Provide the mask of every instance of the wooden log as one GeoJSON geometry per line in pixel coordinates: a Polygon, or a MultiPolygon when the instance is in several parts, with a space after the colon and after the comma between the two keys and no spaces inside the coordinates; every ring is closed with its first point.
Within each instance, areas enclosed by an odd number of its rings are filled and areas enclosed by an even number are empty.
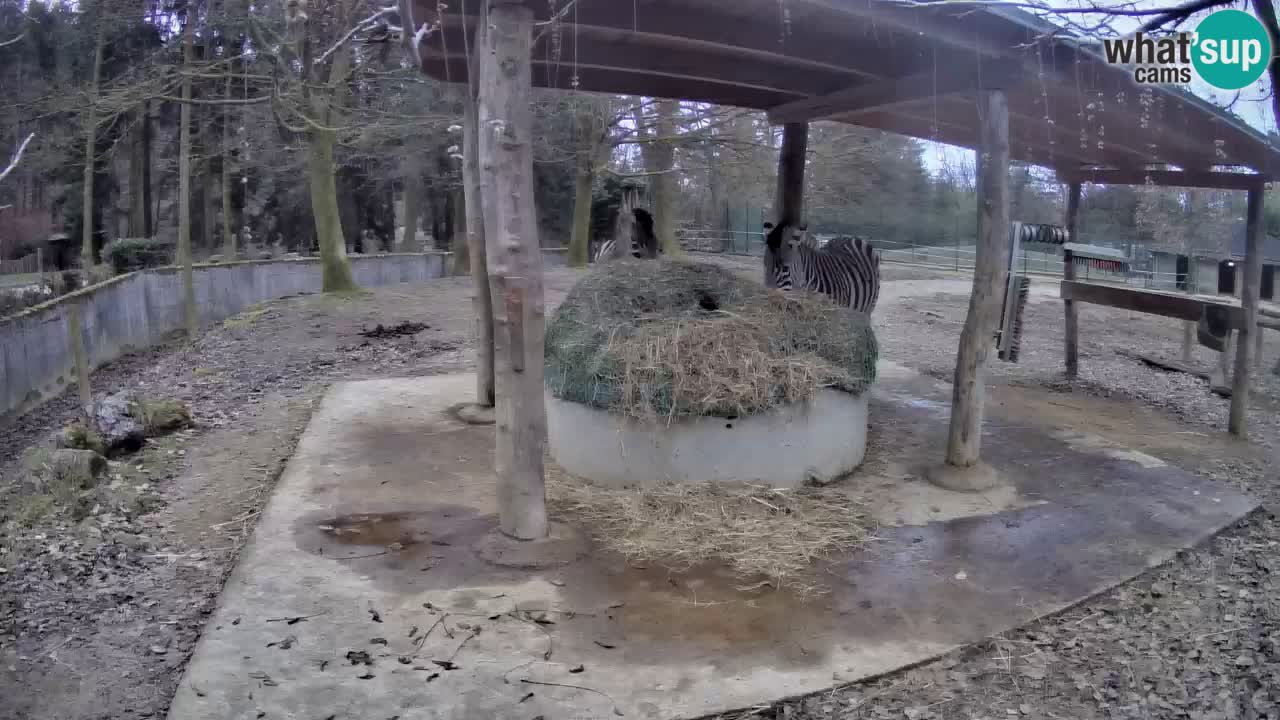
{"type": "Polygon", "coordinates": [[[1205,306],[1211,305],[1224,308],[1228,316],[1228,328],[1237,329],[1243,321],[1241,307],[1202,298],[1114,285],[1107,285],[1085,282],[1063,280],[1060,286],[1060,296],[1080,302],[1084,302],[1196,322],[1200,317],[1205,306]]]}
{"type": "Polygon", "coordinates": [[[546,426],[543,402],[543,348],[545,323],[541,260],[534,205],[530,71],[533,14],[531,8],[505,0],[491,0],[485,22],[484,40],[477,57],[479,151],[488,271],[495,317],[496,442],[495,451],[500,529],[506,535],[523,541],[547,537],[543,466],[546,426]]]}
{"type": "Polygon", "coordinates": [[[1250,386],[1250,359],[1254,349],[1252,341],[1255,333],[1261,333],[1261,329],[1257,326],[1262,268],[1262,254],[1264,187],[1259,184],[1249,188],[1247,208],[1247,234],[1243,280],[1241,290],[1242,322],[1239,326],[1228,427],[1230,434],[1243,437],[1247,435],[1247,416],[1250,386]]]}
{"type": "Polygon", "coordinates": [[[1254,174],[1193,170],[1100,169],[1058,169],[1059,176],[1077,182],[1113,184],[1143,185],[1147,183],[1163,186],[1233,190],[1249,190],[1270,180],[1269,176],[1254,174]]]}
{"type": "Polygon", "coordinates": [[[948,465],[965,468],[979,463],[984,396],[983,373],[999,316],[1002,293],[1006,281],[1009,234],[1009,200],[1007,192],[1009,152],[1008,102],[1004,91],[992,90],[980,96],[981,142],[978,154],[978,201],[977,242],[973,287],[967,317],[960,341],[955,371],[946,460],[948,465]]]}
{"type": "MultiPolygon", "coordinates": [[[[1063,299],[1064,309],[1065,330],[1064,334],[1065,367],[1067,378],[1075,378],[1078,374],[1078,319],[1077,310],[1072,299],[1063,299]]],[[[1077,235],[1077,226],[1082,187],[1080,183],[1071,183],[1069,187],[1065,218],[1065,223],[1069,240],[1075,242],[1077,235]]],[[[1072,251],[1064,248],[1063,255],[1063,274],[1065,280],[1076,280],[1074,257],[1072,251]]]]}
{"type": "Polygon", "coordinates": [[[803,223],[804,205],[804,179],[807,148],[808,124],[803,122],[784,124],[778,169],[775,208],[776,221],[777,225],[803,223]]]}
{"type": "Polygon", "coordinates": [[[1189,365],[1144,354],[1125,349],[1116,349],[1114,353],[1137,360],[1152,367],[1168,372],[1178,372],[1191,375],[1205,381],[1211,381],[1211,373],[1197,369],[1189,365]]]}
{"type": "MultiPolygon", "coordinates": [[[[476,96],[478,85],[478,73],[469,73],[469,83],[464,105],[463,142],[464,146],[463,175],[468,263],[473,285],[473,312],[476,318],[477,336],[477,383],[476,404],[483,407],[493,407],[495,403],[493,312],[486,256],[486,239],[480,177],[478,115],[476,96]]],[[[482,39],[477,31],[473,55],[477,52],[482,39]]]]}

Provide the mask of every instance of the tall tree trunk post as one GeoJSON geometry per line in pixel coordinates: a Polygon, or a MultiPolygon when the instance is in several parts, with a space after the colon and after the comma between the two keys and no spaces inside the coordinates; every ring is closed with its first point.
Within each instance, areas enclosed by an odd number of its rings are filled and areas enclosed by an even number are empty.
{"type": "Polygon", "coordinates": [[[498,502],[501,532],[520,541],[547,537],[543,466],[546,426],[543,402],[543,358],[544,320],[542,272],[533,195],[530,98],[532,10],[506,0],[492,0],[487,18],[480,21],[486,26],[484,49],[479,55],[479,147],[484,203],[488,266],[494,304],[497,395],[495,464],[498,480],[498,502]]]}
{"type": "Polygon", "coordinates": [[[567,256],[567,262],[570,267],[584,267],[588,261],[588,249],[590,242],[592,191],[594,179],[594,141],[596,134],[594,130],[593,115],[586,109],[580,107],[576,113],[578,129],[573,222],[567,256]]]}
{"type": "Polygon", "coordinates": [[[1238,330],[1228,429],[1231,434],[1242,437],[1247,435],[1251,356],[1254,351],[1252,340],[1255,333],[1261,333],[1262,329],[1257,326],[1262,268],[1262,238],[1265,232],[1263,215],[1264,189],[1263,185],[1256,185],[1248,190],[1246,251],[1241,291],[1241,300],[1244,318],[1243,326],[1238,330]]]}
{"type": "Polygon", "coordinates": [[[774,214],[778,225],[803,223],[804,203],[805,164],[807,149],[808,123],[788,123],[783,126],[782,143],[779,155],[775,205],[774,214]]]}
{"type": "Polygon", "coordinates": [[[142,129],[141,138],[142,148],[140,153],[142,161],[141,189],[142,197],[141,205],[143,236],[149,238],[155,235],[155,215],[152,202],[152,153],[153,141],[151,104],[143,100],[142,107],[142,129]]]}
{"type": "Polygon", "coordinates": [[[347,254],[339,208],[334,157],[337,134],[331,129],[337,118],[336,106],[340,105],[350,65],[350,49],[345,47],[335,52],[326,86],[312,91],[311,111],[321,127],[313,127],[309,133],[309,153],[308,164],[310,196],[322,268],[322,292],[350,292],[358,289],[347,254]]]}
{"type": "MultiPolygon", "coordinates": [[[[231,112],[229,104],[223,111],[222,116],[223,127],[221,156],[222,160],[221,177],[223,247],[222,254],[225,261],[235,261],[237,252],[237,233],[233,210],[232,195],[232,176],[233,168],[232,157],[231,112]]],[[[224,96],[230,101],[232,94],[232,77],[228,73],[224,96]]]]}
{"type": "Polygon", "coordinates": [[[1009,240],[1009,200],[1007,189],[1009,166],[1008,98],[1003,90],[986,90],[979,96],[979,112],[981,137],[978,155],[977,220],[977,243],[973,287],[967,316],[960,340],[954,379],[952,404],[945,464],[930,471],[930,480],[954,490],[980,490],[995,484],[998,479],[994,470],[980,462],[981,437],[984,399],[984,371],[999,317],[1003,290],[1007,284],[1009,240]]]}
{"type": "Polygon", "coordinates": [[[191,134],[192,82],[189,73],[193,59],[193,38],[196,19],[193,5],[189,5],[185,22],[183,46],[183,63],[184,75],[181,92],[182,102],[180,112],[179,188],[179,223],[177,249],[177,259],[181,268],[184,302],[184,318],[188,341],[194,342],[199,328],[193,277],[191,210],[191,176],[192,172],[191,145],[191,134]]]}
{"type": "Polygon", "coordinates": [[[80,404],[86,413],[92,413],[92,392],[90,382],[90,372],[89,361],[83,338],[82,323],[82,303],[77,301],[66,305],[68,322],[68,339],[72,352],[75,367],[80,404]]]}
{"type": "Polygon", "coordinates": [[[458,276],[469,275],[470,263],[469,249],[467,239],[467,219],[465,198],[460,187],[451,191],[451,204],[453,216],[450,246],[453,262],[452,274],[458,276]]]}
{"type": "Polygon", "coordinates": [[[495,407],[494,312],[487,265],[486,212],[481,184],[477,91],[478,87],[478,74],[475,69],[483,42],[483,26],[476,32],[473,68],[470,77],[470,85],[464,106],[463,170],[464,198],[466,213],[467,250],[473,287],[473,312],[476,318],[477,336],[476,362],[477,366],[477,386],[476,403],[482,407],[495,407]]]}
{"type": "Polygon", "coordinates": [[[675,119],[679,104],[671,100],[662,100],[657,103],[658,122],[657,127],[658,139],[654,142],[653,155],[656,159],[655,167],[648,171],[659,173],[653,176],[652,188],[653,196],[652,200],[656,234],[660,248],[668,257],[681,254],[682,250],[675,233],[677,212],[678,180],[674,170],[675,148],[675,119]]]}
{"type": "Polygon", "coordinates": [[[83,174],[81,263],[87,277],[88,270],[95,264],[96,256],[94,245],[94,181],[96,158],[97,101],[105,46],[106,19],[100,15],[104,11],[99,7],[100,16],[96,18],[96,35],[93,67],[88,95],[89,103],[86,113],[84,128],[85,145],[83,174]]]}
{"type": "Polygon", "coordinates": [[[130,134],[129,173],[129,202],[128,235],[135,238],[151,236],[149,190],[150,161],[149,152],[150,138],[148,102],[143,101],[134,113],[135,123],[130,134]]]}
{"type": "Polygon", "coordinates": [[[425,250],[417,240],[423,190],[422,171],[420,163],[416,154],[411,152],[406,158],[403,167],[403,176],[404,194],[403,201],[404,215],[403,229],[400,246],[397,250],[403,252],[417,253],[425,250]]]}
{"type": "MultiPolygon", "coordinates": [[[[1064,301],[1064,318],[1065,370],[1067,378],[1074,379],[1078,376],[1078,322],[1077,309],[1072,300],[1068,299],[1064,301]]],[[[1078,225],[1078,214],[1081,198],[1082,187],[1080,182],[1073,182],[1069,184],[1065,220],[1068,242],[1076,242],[1078,225]]],[[[1072,251],[1064,249],[1063,256],[1063,268],[1064,280],[1071,281],[1075,280],[1075,263],[1072,251]]]]}

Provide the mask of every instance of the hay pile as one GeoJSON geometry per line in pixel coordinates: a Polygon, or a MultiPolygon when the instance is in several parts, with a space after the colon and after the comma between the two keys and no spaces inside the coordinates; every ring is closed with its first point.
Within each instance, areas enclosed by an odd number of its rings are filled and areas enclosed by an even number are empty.
{"type": "Polygon", "coordinates": [[[546,383],[554,396],[639,419],[654,420],[685,416],[733,417],[763,412],[776,406],[806,400],[819,388],[829,387],[860,395],[874,380],[878,345],[865,315],[834,306],[826,297],[803,294],[782,295],[715,265],[666,259],[614,261],[590,273],[573,288],[546,327],[546,383]]]}
{"type": "Polygon", "coordinates": [[[831,487],[787,489],[736,483],[665,484],[641,489],[600,488],[566,474],[549,460],[545,472],[548,502],[552,515],[588,528],[596,542],[634,562],[642,561],[680,572],[706,562],[722,561],[748,589],[765,582],[803,597],[822,594],[828,589],[813,572],[813,561],[834,557],[867,544],[875,524],[857,497],[845,489],[831,487]]]}

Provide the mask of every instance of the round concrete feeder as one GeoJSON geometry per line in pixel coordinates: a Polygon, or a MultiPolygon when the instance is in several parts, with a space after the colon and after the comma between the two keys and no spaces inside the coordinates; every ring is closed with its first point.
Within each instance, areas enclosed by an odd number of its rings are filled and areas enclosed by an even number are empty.
{"type": "Polygon", "coordinates": [[[809,481],[827,483],[855,470],[864,458],[868,420],[867,394],[858,396],[823,388],[808,402],[778,408],[766,413],[732,419],[705,417],[676,419],[656,426],[639,422],[578,403],[561,400],[544,391],[550,455],[566,472],[602,485],[620,487],[646,486],[663,482],[755,482],[778,487],[798,487],[809,481]]]}

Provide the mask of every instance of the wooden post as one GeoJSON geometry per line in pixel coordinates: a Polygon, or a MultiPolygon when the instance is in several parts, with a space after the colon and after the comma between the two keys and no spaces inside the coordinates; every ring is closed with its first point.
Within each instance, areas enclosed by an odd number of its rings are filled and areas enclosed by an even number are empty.
{"type": "Polygon", "coordinates": [[[495,318],[496,440],[495,459],[501,532],[522,541],[547,537],[543,467],[546,425],[543,401],[543,367],[544,315],[541,259],[534,207],[530,95],[533,10],[510,0],[490,0],[487,17],[481,19],[484,40],[477,58],[479,79],[478,90],[479,165],[481,177],[488,270],[495,318]]]}
{"type": "Polygon", "coordinates": [[[805,164],[807,148],[808,124],[803,122],[784,124],[780,153],[774,214],[778,225],[803,223],[804,205],[804,186],[805,164]]]}
{"type": "MultiPolygon", "coordinates": [[[[1072,300],[1068,299],[1064,301],[1065,327],[1065,369],[1067,377],[1073,379],[1078,376],[1078,322],[1077,309],[1072,300]]],[[[1078,212],[1081,199],[1082,186],[1078,181],[1069,184],[1065,220],[1068,242],[1075,242],[1077,235],[1078,212]]],[[[1075,265],[1072,251],[1063,248],[1063,274],[1065,280],[1075,280],[1075,265]]]]}
{"type": "Polygon", "coordinates": [[[977,220],[977,243],[973,287],[966,322],[961,335],[955,371],[946,463],[957,468],[969,468],[979,463],[984,396],[983,373],[999,316],[1002,292],[1006,282],[1009,233],[1009,201],[1007,191],[1009,147],[1008,105],[1005,91],[991,90],[980,95],[981,142],[978,155],[977,220]]]}
{"type": "Polygon", "coordinates": [[[71,346],[74,361],[79,393],[80,404],[86,413],[92,413],[92,393],[90,383],[90,374],[89,361],[83,339],[82,324],[82,310],[80,302],[73,302],[68,305],[68,340],[71,346]]]}
{"type": "MultiPolygon", "coordinates": [[[[477,101],[478,75],[474,68],[478,59],[473,57],[468,89],[464,105],[463,173],[468,263],[473,285],[473,310],[477,326],[477,385],[476,404],[482,407],[495,407],[495,394],[493,309],[486,257],[486,239],[480,175],[478,115],[477,101]]],[[[478,56],[483,33],[482,26],[477,29],[473,54],[478,56]]],[[[411,224],[416,227],[416,222],[406,222],[406,229],[411,224]]],[[[415,242],[414,238],[406,238],[406,242],[415,242]]],[[[415,187],[422,187],[419,181],[415,187]]],[[[419,203],[413,202],[415,209],[419,203]]]]}
{"type": "Polygon", "coordinates": [[[1257,325],[1262,268],[1262,250],[1264,187],[1260,183],[1248,189],[1247,215],[1247,238],[1241,296],[1244,320],[1238,332],[1228,429],[1231,434],[1243,437],[1247,435],[1247,416],[1250,386],[1250,365],[1255,343],[1249,341],[1262,331],[1257,325]]]}

